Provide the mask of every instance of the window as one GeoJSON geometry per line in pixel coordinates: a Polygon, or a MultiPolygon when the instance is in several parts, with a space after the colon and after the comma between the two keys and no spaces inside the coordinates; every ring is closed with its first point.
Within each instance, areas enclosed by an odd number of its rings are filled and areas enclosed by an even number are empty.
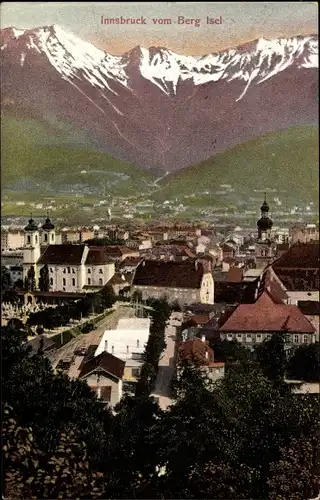
{"type": "Polygon", "coordinates": [[[64,286],[63,288],[63,292],[67,291],[66,290],[64,286]]]}
{"type": "Polygon", "coordinates": [[[50,268],[50,272],[53,273],[53,268],[50,268]]]}
{"type": "Polygon", "coordinates": [[[271,334],[267,334],[266,337],[267,340],[270,340],[271,338],[271,334]]]}
{"type": "Polygon", "coordinates": [[[308,343],[309,339],[308,337],[310,337],[308,335],[304,335],[303,337],[303,341],[304,343],[308,343]]]}
{"type": "Polygon", "coordinates": [[[72,286],[75,286],[75,280],[73,277],[72,282],[72,286]]]}
{"type": "Polygon", "coordinates": [[[27,237],[27,243],[30,244],[31,242],[31,238],[29,234],[27,237]]]}
{"type": "Polygon", "coordinates": [[[139,377],[140,375],[140,368],[132,368],[132,376],[135,377],[139,377]]]}
{"type": "Polygon", "coordinates": [[[138,339],[137,342],[137,348],[139,348],[140,343],[138,339]]]}
{"type": "Polygon", "coordinates": [[[51,241],[54,241],[54,235],[52,232],[51,237],[51,241]]]}
{"type": "Polygon", "coordinates": [[[63,274],[67,273],[66,272],[66,268],[63,269],[63,274]]]}
{"type": "Polygon", "coordinates": [[[126,349],[127,354],[129,354],[129,347],[127,344],[126,349]]]}
{"type": "Polygon", "coordinates": [[[299,335],[295,334],[294,337],[294,343],[299,343],[299,335]]]}
{"type": "Polygon", "coordinates": [[[236,336],[238,340],[242,340],[242,334],[237,334],[236,336]]]}
{"type": "Polygon", "coordinates": [[[50,278],[50,285],[53,285],[53,278],[50,278]]]}
{"type": "Polygon", "coordinates": [[[99,269],[99,274],[103,274],[103,269],[99,269]]]}
{"type": "Polygon", "coordinates": [[[68,274],[70,274],[70,267],[67,268],[68,274]]]}
{"type": "Polygon", "coordinates": [[[105,340],[104,350],[107,351],[108,349],[108,340],[105,340]]]}
{"type": "Polygon", "coordinates": [[[66,280],[67,279],[63,278],[63,283],[64,287],[66,284],[66,280]]]}
{"type": "Polygon", "coordinates": [[[248,337],[246,338],[251,340],[252,336],[251,334],[250,334],[245,335],[248,337]]]}
{"type": "Polygon", "coordinates": [[[48,240],[48,236],[45,232],[44,239],[46,243],[48,240]]]}
{"type": "Polygon", "coordinates": [[[92,279],[88,278],[88,285],[91,285],[91,280],[92,279]]]}
{"type": "Polygon", "coordinates": [[[91,274],[91,269],[88,269],[88,274],[91,274]]]}
{"type": "Polygon", "coordinates": [[[227,335],[227,339],[230,340],[232,340],[233,336],[232,334],[228,333],[227,335]]]}
{"type": "Polygon", "coordinates": [[[35,243],[38,243],[38,237],[39,236],[35,235],[35,243]]]}
{"type": "Polygon", "coordinates": [[[75,274],[75,269],[72,269],[72,273],[75,274]]]}
{"type": "Polygon", "coordinates": [[[114,346],[112,346],[112,355],[114,352],[114,346]]]}
{"type": "Polygon", "coordinates": [[[101,277],[99,280],[99,285],[103,285],[103,281],[101,277]]]}

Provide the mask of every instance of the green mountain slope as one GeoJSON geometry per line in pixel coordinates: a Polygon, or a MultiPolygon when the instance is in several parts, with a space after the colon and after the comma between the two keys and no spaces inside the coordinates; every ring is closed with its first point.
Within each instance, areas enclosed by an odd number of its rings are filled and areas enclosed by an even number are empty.
{"type": "Polygon", "coordinates": [[[2,189],[8,188],[23,191],[34,188],[64,191],[70,186],[86,186],[104,189],[107,194],[129,195],[138,192],[144,192],[148,189],[147,185],[155,179],[154,174],[140,169],[133,165],[114,158],[104,153],[95,151],[94,146],[89,145],[85,148],[85,136],[80,132],[74,132],[67,124],[56,127],[33,120],[18,120],[14,118],[3,116],[1,126],[1,135],[2,143],[1,152],[2,174],[2,189]],[[78,147],[73,146],[78,143],[78,147]]]}
{"type": "Polygon", "coordinates": [[[301,199],[318,200],[318,129],[310,126],[304,126],[285,130],[264,135],[257,139],[218,154],[213,158],[162,179],[162,190],[154,195],[159,200],[171,199],[193,194],[198,194],[197,198],[206,192],[214,193],[220,189],[220,184],[231,184],[235,192],[251,194],[254,189],[275,189],[291,199],[294,195],[301,199]]]}

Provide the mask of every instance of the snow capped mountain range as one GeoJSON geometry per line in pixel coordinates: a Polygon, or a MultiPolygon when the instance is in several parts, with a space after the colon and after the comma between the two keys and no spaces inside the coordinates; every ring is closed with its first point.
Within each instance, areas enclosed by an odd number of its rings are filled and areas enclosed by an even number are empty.
{"type": "MultiPolygon", "coordinates": [[[[254,83],[259,84],[294,64],[299,68],[318,68],[318,40],[313,36],[301,36],[287,39],[267,40],[262,38],[247,45],[247,50],[237,48],[201,57],[184,56],[163,48],[152,48],[148,49],[140,47],[133,49],[132,53],[139,52],[139,69],[142,76],[153,83],[162,91],[168,95],[176,94],[179,82],[191,79],[194,85],[200,85],[221,80],[231,81],[235,79],[243,80],[245,84],[243,91],[238,99],[244,96],[250,84],[254,83]]],[[[107,78],[115,79],[123,85],[130,88],[130,76],[127,70],[130,52],[122,56],[113,56],[97,48],[93,44],[84,41],[57,25],[31,30],[18,30],[10,27],[4,35],[5,39],[9,37],[17,43],[24,42],[26,48],[41,54],[45,54],[52,65],[61,75],[65,79],[70,81],[77,76],[78,72],[94,86],[111,90],[108,84],[107,78]]],[[[26,53],[21,53],[21,66],[25,63],[26,53]]],[[[0,47],[3,51],[9,46],[7,41],[0,47]]]]}
{"type": "Polygon", "coordinates": [[[262,38],[234,48],[198,57],[181,55],[167,49],[156,47],[144,48],[139,46],[120,56],[111,55],[58,26],[54,25],[30,30],[4,29],[1,33],[2,101],[5,105],[4,112],[19,114],[24,109],[24,115],[45,119],[49,115],[56,119],[73,123],[75,128],[85,131],[91,143],[113,155],[133,162],[142,167],[173,171],[199,162],[220,151],[268,132],[303,124],[308,125],[317,123],[317,93],[318,37],[314,35],[268,40],[262,38]]]}

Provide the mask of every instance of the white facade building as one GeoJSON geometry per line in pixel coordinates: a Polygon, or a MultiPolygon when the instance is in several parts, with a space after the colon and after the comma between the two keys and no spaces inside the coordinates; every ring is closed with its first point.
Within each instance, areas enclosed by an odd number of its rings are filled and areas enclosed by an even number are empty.
{"type": "Polygon", "coordinates": [[[119,320],[116,330],[106,330],[95,353],[95,357],[105,351],[124,361],[131,359],[140,359],[145,350],[146,345],[149,337],[151,320],[148,318],[124,318],[119,320]]]}

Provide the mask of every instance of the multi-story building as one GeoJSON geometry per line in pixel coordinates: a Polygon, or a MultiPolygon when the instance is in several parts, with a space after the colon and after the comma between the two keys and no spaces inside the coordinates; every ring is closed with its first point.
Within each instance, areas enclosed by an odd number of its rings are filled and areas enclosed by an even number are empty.
{"type": "Polygon", "coordinates": [[[47,266],[49,274],[49,290],[52,292],[68,292],[72,293],[83,292],[85,287],[94,289],[101,288],[111,279],[115,272],[115,263],[111,262],[106,253],[104,246],[90,247],[84,244],[75,245],[69,244],[59,245],[55,244],[55,228],[48,217],[45,223],[42,227],[41,235],[38,227],[31,218],[25,229],[25,243],[23,253],[23,281],[27,277],[30,269],[32,269],[36,287],[39,281],[40,271],[43,266],[47,266]]]}
{"type": "Polygon", "coordinates": [[[1,252],[5,252],[9,250],[13,250],[20,249],[24,246],[24,231],[21,229],[8,228],[10,229],[1,229],[1,252]]]}
{"type": "Polygon", "coordinates": [[[290,230],[290,238],[292,244],[299,243],[306,243],[312,241],[319,241],[319,224],[295,224],[290,230]]]}
{"type": "Polygon", "coordinates": [[[136,269],[132,283],[132,293],[137,292],[141,293],[143,299],[152,298],[166,298],[171,303],[177,301],[182,305],[186,304],[199,303],[214,304],[214,283],[209,264],[205,261],[191,260],[179,262],[171,261],[154,261],[150,260],[141,262],[136,269]]]}
{"type": "Polygon", "coordinates": [[[277,332],[282,333],[286,335],[286,345],[310,344],[316,342],[316,331],[314,327],[296,305],[286,305],[279,301],[274,299],[268,291],[264,291],[255,303],[251,304],[240,304],[220,328],[219,331],[221,340],[235,340],[250,348],[260,344],[265,340],[269,339],[277,332]]]}

